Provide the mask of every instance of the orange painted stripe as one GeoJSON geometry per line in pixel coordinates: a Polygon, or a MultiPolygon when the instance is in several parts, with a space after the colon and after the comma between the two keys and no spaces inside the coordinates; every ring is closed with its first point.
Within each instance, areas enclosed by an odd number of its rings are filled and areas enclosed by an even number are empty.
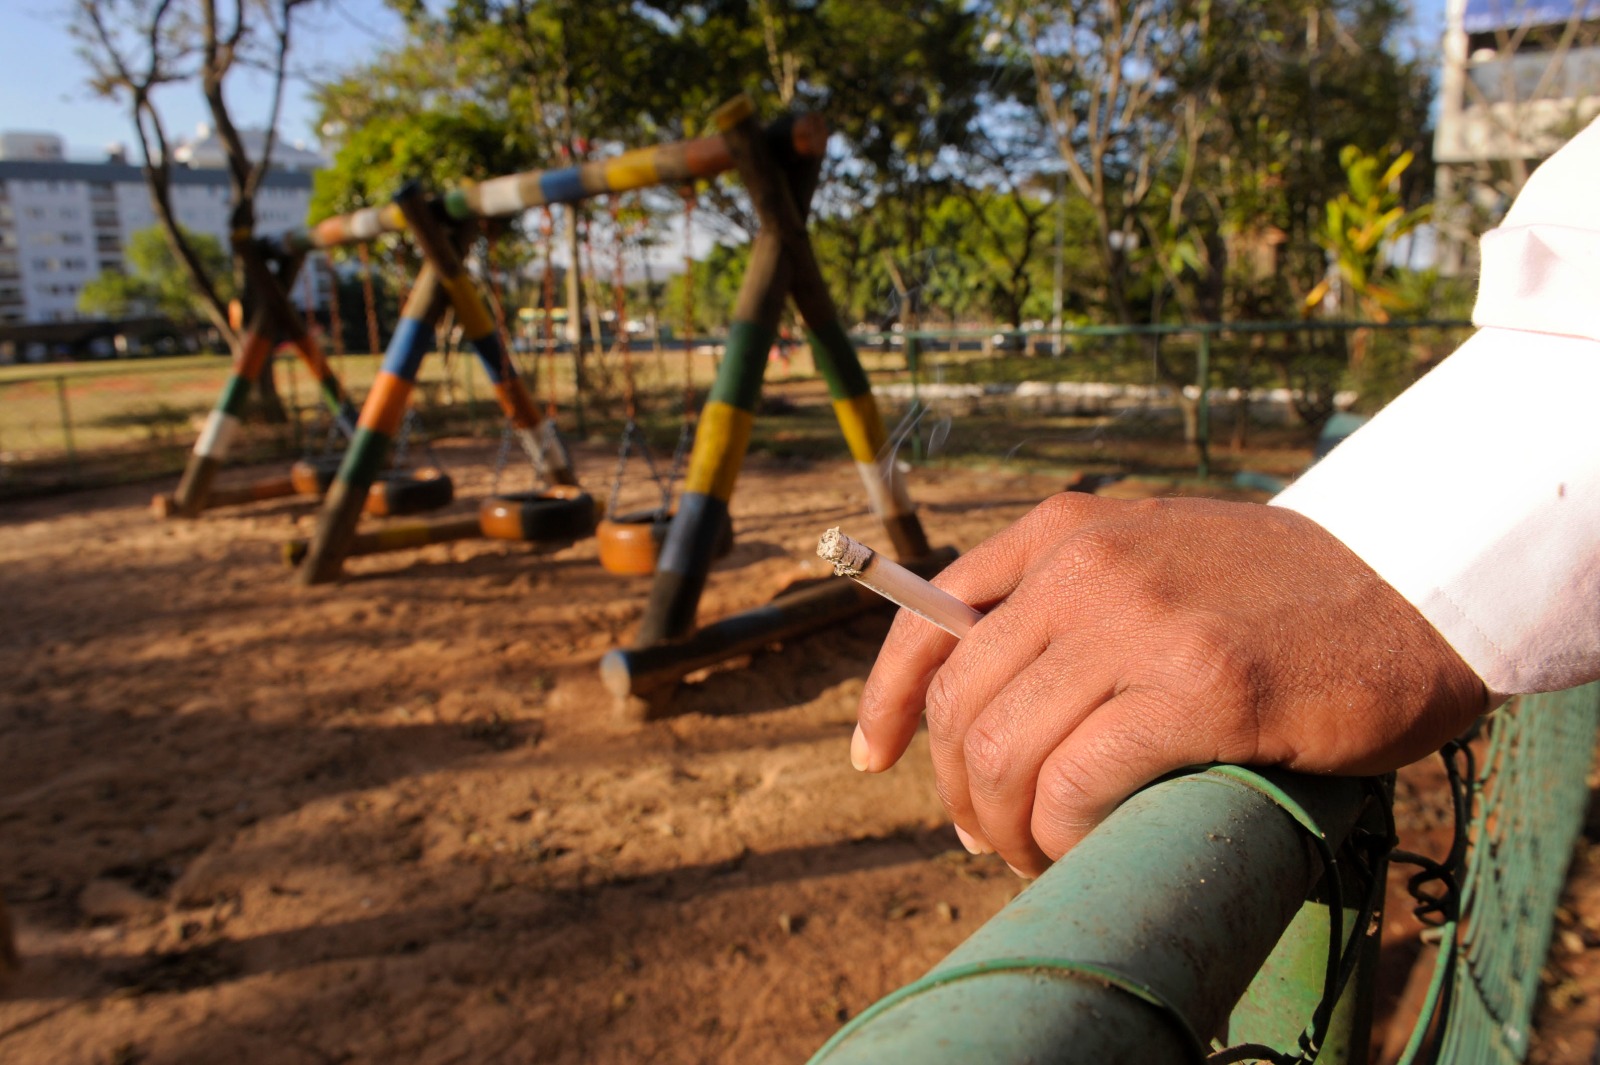
{"type": "Polygon", "coordinates": [[[268,336],[260,332],[249,332],[243,341],[238,374],[253,381],[259,376],[276,345],[268,336]]]}
{"type": "Polygon", "coordinates": [[[347,239],[348,233],[345,216],[335,216],[319,223],[312,229],[313,241],[318,247],[325,247],[344,243],[347,239]]]}
{"type": "Polygon", "coordinates": [[[374,381],[362,409],[358,426],[394,438],[401,423],[413,387],[413,383],[387,371],[380,371],[374,381]]]}
{"type": "Polygon", "coordinates": [[[540,419],[530,397],[518,378],[506,378],[494,386],[502,410],[516,428],[532,428],[539,425],[540,419]]]}
{"type": "Polygon", "coordinates": [[[721,173],[732,168],[733,160],[725,139],[719,135],[690,141],[684,144],[685,163],[690,173],[698,177],[707,177],[721,173]]]}
{"type": "Polygon", "coordinates": [[[305,334],[293,341],[303,361],[311,371],[319,383],[325,383],[332,376],[332,372],[324,354],[311,334],[305,334]]]}

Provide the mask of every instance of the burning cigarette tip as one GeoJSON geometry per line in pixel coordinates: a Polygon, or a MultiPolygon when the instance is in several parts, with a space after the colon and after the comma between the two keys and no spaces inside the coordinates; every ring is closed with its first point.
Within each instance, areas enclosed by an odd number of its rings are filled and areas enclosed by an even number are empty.
{"type": "Polygon", "coordinates": [[[872,560],[874,553],[872,549],[843,533],[838,526],[829,529],[820,537],[817,552],[820,557],[833,564],[835,574],[839,576],[857,577],[872,560]]]}

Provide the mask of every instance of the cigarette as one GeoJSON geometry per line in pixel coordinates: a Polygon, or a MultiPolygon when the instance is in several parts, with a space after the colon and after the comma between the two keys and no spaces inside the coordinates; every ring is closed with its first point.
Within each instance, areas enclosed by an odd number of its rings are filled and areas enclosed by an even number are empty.
{"type": "Polygon", "coordinates": [[[866,587],[958,638],[963,638],[983,615],[972,607],[928,582],[892,560],[880,555],[835,527],[828,530],[820,537],[817,554],[833,564],[836,575],[850,577],[866,587]]]}

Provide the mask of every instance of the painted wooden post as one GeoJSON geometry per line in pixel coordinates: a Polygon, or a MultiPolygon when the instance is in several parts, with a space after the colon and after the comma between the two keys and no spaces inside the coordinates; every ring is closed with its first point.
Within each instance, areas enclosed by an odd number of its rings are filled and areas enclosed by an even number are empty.
{"type": "Polygon", "coordinates": [[[522,446],[542,475],[554,484],[577,485],[571,459],[554,423],[541,418],[504,346],[494,320],[462,262],[451,234],[435,215],[419,184],[412,182],[403,187],[394,199],[429,264],[433,267],[446,294],[493,387],[502,410],[522,446]]]}
{"type": "Polygon", "coordinates": [[[388,459],[389,449],[403,420],[421,363],[431,346],[436,325],[449,302],[433,264],[425,263],[412,287],[380,369],[360,413],[357,430],[325,499],[316,528],[297,576],[301,584],[310,585],[336,580],[349,552],[368,492],[388,459]]]}

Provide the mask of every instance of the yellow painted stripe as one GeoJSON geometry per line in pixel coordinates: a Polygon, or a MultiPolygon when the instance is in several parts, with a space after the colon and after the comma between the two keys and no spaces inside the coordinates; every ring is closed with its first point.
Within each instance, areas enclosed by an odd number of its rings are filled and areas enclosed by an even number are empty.
{"type": "Polygon", "coordinates": [[[431,543],[430,527],[423,522],[389,527],[376,531],[376,546],[387,549],[394,549],[426,545],[431,543]]]}
{"type": "Polygon", "coordinates": [[[859,462],[873,462],[886,443],[887,434],[879,411],[871,392],[862,395],[833,401],[834,410],[852,458],[859,462]]]}
{"type": "Polygon", "coordinates": [[[379,371],[367,396],[358,422],[359,426],[393,438],[401,424],[413,384],[388,371],[379,371]]]}
{"type": "Polygon", "coordinates": [[[753,422],[753,414],[718,400],[706,404],[701,413],[693,451],[685,481],[685,490],[712,496],[725,502],[730,499],[749,443],[753,422]]]}
{"type": "Polygon", "coordinates": [[[460,274],[453,278],[440,278],[451,297],[451,301],[460,322],[470,339],[480,338],[494,332],[495,325],[468,275],[460,274]]]}
{"type": "Polygon", "coordinates": [[[606,163],[606,182],[612,191],[623,191],[652,186],[658,181],[657,158],[657,148],[648,148],[628,152],[606,163]]]}

